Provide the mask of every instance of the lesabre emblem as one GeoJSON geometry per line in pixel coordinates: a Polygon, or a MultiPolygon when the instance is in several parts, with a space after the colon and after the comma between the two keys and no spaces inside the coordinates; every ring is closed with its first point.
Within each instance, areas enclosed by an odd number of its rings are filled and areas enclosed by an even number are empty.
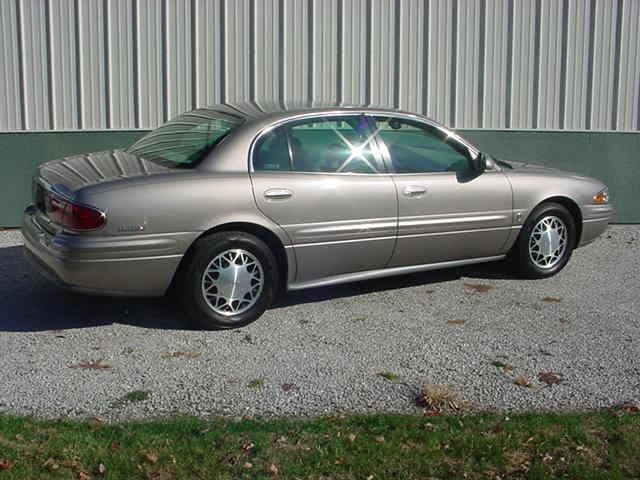
{"type": "Polygon", "coordinates": [[[144,231],[145,229],[145,225],[122,225],[118,228],[118,232],[137,232],[144,231]]]}

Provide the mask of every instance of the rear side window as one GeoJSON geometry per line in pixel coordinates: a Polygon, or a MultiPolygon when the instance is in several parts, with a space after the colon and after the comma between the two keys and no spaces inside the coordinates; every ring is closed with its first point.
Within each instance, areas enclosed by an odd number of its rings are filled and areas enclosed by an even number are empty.
{"type": "Polygon", "coordinates": [[[417,173],[454,172],[469,171],[470,165],[465,147],[453,139],[447,138],[438,128],[425,124],[405,119],[389,117],[375,117],[376,128],[379,136],[388,149],[395,173],[417,173]]]}
{"type": "Polygon", "coordinates": [[[255,171],[281,170],[291,170],[299,172],[349,173],[359,173],[370,174],[381,173],[385,171],[381,158],[374,142],[374,136],[365,117],[360,115],[334,117],[323,117],[292,122],[264,135],[257,147],[253,161],[255,171]]]}
{"type": "Polygon", "coordinates": [[[279,128],[270,131],[261,137],[256,147],[253,159],[253,167],[255,171],[290,171],[291,167],[290,156],[287,137],[284,128],[279,128]]]}

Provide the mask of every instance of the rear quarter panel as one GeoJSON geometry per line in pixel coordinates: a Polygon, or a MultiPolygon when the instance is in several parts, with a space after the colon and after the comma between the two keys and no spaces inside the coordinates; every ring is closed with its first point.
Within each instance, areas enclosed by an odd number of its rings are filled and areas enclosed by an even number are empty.
{"type": "Polygon", "coordinates": [[[78,200],[97,207],[105,212],[107,220],[106,227],[93,235],[106,236],[147,236],[152,235],[172,238],[176,241],[175,253],[184,253],[195,238],[208,230],[229,223],[245,222],[265,227],[274,233],[284,245],[289,245],[289,239],[281,229],[260,213],[255,204],[248,173],[209,173],[194,171],[188,174],[166,175],[161,178],[145,178],[89,187],[78,192],[78,200]],[[142,227],[139,231],[125,232],[137,226],[142,227]]]}
{"type": "Polygon", "coordinates": [[[227,174],[205,175],[197,172],[187,175],[165,175],[162,179],[145,178],[111,184],[98,185],[94,188],[89,187],[78,193],[78,200],[95,206],[103,210],[107,216],[107,225],[102,234],[110,235],[115,234],[122,225],[144,224],[146,233],[158,233],[184,231],[205,231],[222,218],[243,216],[256,214],[248,174],[227,174]]]}

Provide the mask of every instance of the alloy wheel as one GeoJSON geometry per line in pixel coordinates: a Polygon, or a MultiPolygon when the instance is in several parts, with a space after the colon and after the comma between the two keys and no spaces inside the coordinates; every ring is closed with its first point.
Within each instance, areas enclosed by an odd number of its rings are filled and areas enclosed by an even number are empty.
{"type": "Polygon", "coordinates": [[[264,275],[263,268],[259,260],[251,253],[242,249],[231,249],[218,254],[208,265],[204,272],[202,279],[202,293],[209,307],[215,312],[221,315],[228,316],[237,315],[247,311],[256,304],[262,292],[264,284],[264,275]]]}
{"type": "Polygon", "coordinates": [[[567,247],[568,235],[568,231],[564,222],[558,216],[545,216],[537,222],[532,231],[529,240],[529,255],[532,262],[538,267],[542,269],[551,269],[560,262],[567,247]]]}

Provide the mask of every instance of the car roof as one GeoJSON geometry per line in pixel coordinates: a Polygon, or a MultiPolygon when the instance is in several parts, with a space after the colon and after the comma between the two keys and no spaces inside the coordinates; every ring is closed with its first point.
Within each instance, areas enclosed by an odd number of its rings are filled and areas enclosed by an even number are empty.
{"type": "Polygon", "coordinates": [[[310,102],[253,101],[241,103],[222,103],[202,108],[211,112],[218,112],[243,120],[242,125],[233,129],[232,133],[205,158],[198,168],[204,170],[223,172],[237,172],[246,167],[247,158],[250,152],[250,147],[260,134],[274,125],[301,117],[329,114],[363,113],[374,115],[397,115],[427,122],[453,136],[459,141],[471,148],[472,152],[479,152],[477,148],[459,136],[453,131],[422,115],[386,106],[376,106],[369,104],[356,105],[310,102]]]}
{"type": "Polygon", "coordinates": [[[366,104],[338,104],[325,102],[293,101],[253,101],[249,102],[231,102],[209,105],[204,109],[222,112],[242,119],[248,122],[274,121],[304,114],[335,112],[350,112],[354,111],[371,113],[388,114],[401,113],[407,115],[413,115],[424,118],[424,116],[415,113],[403,111],[394,107],[366,104]]]}

